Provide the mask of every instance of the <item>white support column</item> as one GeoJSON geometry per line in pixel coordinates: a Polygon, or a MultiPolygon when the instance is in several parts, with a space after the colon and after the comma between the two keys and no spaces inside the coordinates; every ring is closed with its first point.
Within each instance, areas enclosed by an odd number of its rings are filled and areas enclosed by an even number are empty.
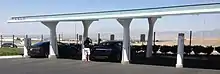
{"type": "Polygon", "coordinates": [[[178,48],[177,55],[176,68],[182,68],[183,66],[183,62],[182,64],[183,60],[184,48],[184,33],[179,33],[178,36],[178,48]]]}
{"type": "Polygon", "coordinates": [[[157,17],[150,17],[148,18],[149,28],[148,35],[147,44],[147,48],[146,57],[151,57],[152,55],[152,49],[153,35],[153,31],[154,25],[157,19],[157,17]]]}
{"type": "Polygon", "coordinates": [[[58,21],[55,21],[51,22],[41,22],[50,29],[50,43],[49,54],[48,58],[57,58],[58,55],[59,57],[58,52],[57,39],[56,31],[56,27],[58,23],[58,21]]]}
{"type": "Polygon", "coordinates": [[[123,43],[122,56],[121,63],[124,64],[129,64],[130,58],[130,24],[132,20],[132,18],[128,18],[126,19],[117,19],[117,20],[123,27],[123,43]]]}
{"type": "Polygon", "coordinates": [[[24,48],[23,53],[23,57],[28,57],[28,37],[29,36],[25,35],[24,42],[24,48]]]}
{"type": "Polygon", "coordinates": [[[84,46],[84,42],[85,40],[88,36],[88,30],[90,26],[93,21],[94,20],[83,20],[82,23],[84,27],[83,35],[82,42],[82,61],[86,61],[86,56],[84,46]]]}

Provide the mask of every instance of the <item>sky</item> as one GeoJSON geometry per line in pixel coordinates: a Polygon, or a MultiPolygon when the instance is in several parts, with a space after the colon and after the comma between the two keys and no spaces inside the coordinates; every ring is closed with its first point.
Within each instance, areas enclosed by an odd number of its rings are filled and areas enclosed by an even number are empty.
{"type": "MultiPolygon", "coordinates": [[[[191,4],[206,3],[220,2],[220,0],[2,0],[0,3],[0,10],[1,8],[0,15],[0,34],[21,34],[19,35],[26,34],[49,34],[49,29],[45,26],[39,22],[31,23],[7,23],[6,21],[12,16],[36,15],[45,14],[65,13],[86,12],[94,11],[115,10],[125,9],[142,8],[146,8],[166,6],[191,4]]],[[[220,29],[219,20],[220,14],[202,14],[200,15],[195,15],[173,16],[166,16],[161,18],[157,20],[155,24],[154,31],[186,31],[191,30],[195,31],[208,30],[220,29]]],[[[122,26],[114,19],[108,19],[106,20],[100,20],[93,23],[89,29],[89,33],[115,33],[122,32],[122,26]]],[[[57,32],[60,33],[69,34],[82,33],[83,28],[81,22],[60,22],[57,27],[57,32]]],[[[148,31],[148,24],[147,19],[134,19],[131,24],[131,29],[132,33],[144,33],[148,31]]]]}

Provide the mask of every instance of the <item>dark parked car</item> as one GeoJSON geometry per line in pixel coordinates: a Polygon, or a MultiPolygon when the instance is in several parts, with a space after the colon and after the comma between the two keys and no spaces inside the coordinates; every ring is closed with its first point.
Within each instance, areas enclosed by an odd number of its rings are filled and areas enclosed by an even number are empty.
{"type": "Polygon", "coordinates": [[[170,46],[164,45],[160,47],[160,52],[162,52],[162,54],[167,54],[168,51],[169,53],[172,49],[172,46],[170,46]]]}
{"type": "Polygon", "coordinates": [[[121,59],[122,44],[124,42],[120,41],[117,41],[113,40],[111,41],[107,41],[103,42],[96,46],[94,46],[91,52],[90,56],[91,60],[98,59],[106,59],[110,61],[120,61],[121,59]]]}
{"type": "Polygon", "coordinates": [[[4,43],[3,42],[2,47],[8,47],[12,48],[14,46],[16,49],[17,47],[18,46],[12,43],[4,43]]]}
{"type": "Polygon", "coordinates": [[[152,48],[153,54],[156,54],[159,49],[160,49],[160,45],[153,45],[153,50],[152,48]]]}
{"type": "Polygon", "coordinates": [[[200,52],[205,53],[207,54],[205,55],[209,55],[213,52],[214,48],[215,47],[210,46],[206,46],[206,47],[199,45],[200,46],[196,45],[198,46],[192,46],[193,50],[195,54],[195,55],[199,55],[199,53],[202,53],[200,52]]]}
{"type": "Polygon", "coordinates": [[[218,47],[215,47],[215,49],[219,54],[220,52],[220,46],[216,46],[218,47]]]}
{"type": "MultiPolygon", "coordinates": [[[[39,42],[31,46],[31,48],[28,52],[28,54],[32,57],[48,57],[49,53],[49,46],[50,42],[48,41],[46,42],[39,42]]],[[[77,50],[75,47],[68,44],[63,43],[59,42],[57,42],[58,48],[58,53],[59,57],[64,57],[65,58],[75,56],[78,51],[77,50]]]]}

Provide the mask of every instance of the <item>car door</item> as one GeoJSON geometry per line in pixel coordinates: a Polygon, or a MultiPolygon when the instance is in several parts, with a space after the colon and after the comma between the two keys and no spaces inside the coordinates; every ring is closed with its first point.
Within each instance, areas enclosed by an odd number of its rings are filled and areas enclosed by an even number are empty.
{"type": "Polygon", "coordinates": [[[73,54],[73,50],[70,45],[63,43],[59,42],[57,43],[58,47],[58,52],[60,57],[71,57],[73,54]]]}

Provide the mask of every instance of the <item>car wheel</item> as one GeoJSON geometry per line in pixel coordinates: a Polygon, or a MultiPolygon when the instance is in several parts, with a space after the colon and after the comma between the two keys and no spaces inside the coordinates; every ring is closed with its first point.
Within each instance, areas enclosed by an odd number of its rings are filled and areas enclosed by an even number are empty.
{"type": "Polygon", "coordinates": [[[114,59],[114,62],[120,62],[121,60],[121,55],[119,54],[117,54],[114,59]]]}
{"type": "Polygon", "coordinates": [[[35,58],[35,56],[30,56],[30,58],[35,58]]]}
{"type": "Polygon", "coordinates": [[[95,58],[94,58],[90,56],[89,58],[91,61],[95,61],[95,58]]]}
{"type": "Polygon", "coordinates": [[[45,56],[47,59],[49,55],[50,54],[45,53],[44,57],[45,56]]]}

